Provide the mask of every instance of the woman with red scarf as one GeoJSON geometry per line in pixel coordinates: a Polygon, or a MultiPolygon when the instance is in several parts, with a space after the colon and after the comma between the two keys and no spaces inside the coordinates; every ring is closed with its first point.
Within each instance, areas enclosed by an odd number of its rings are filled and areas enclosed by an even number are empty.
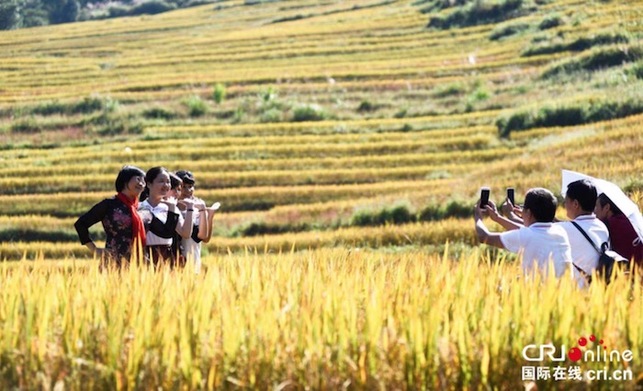
{"type": "Polygon", "coordinates": [[[117,193],[114,197],[105,199],[94,206],[76,221],[75,226],[81,243],[101,259],[101,268],[108,267],[120,268],[129,264],[130,259],[139,260],[143,258],[143,250],[146,240],[145,228],[142,220],[137,212],[139,196],[145,188],[145,173],[139,168],[132,166],[124,166],[118,174],[115,183],[117,193]],[[98,248],[89,235],[89,228],[98,222],[102,222],[106,237],[105,249],[98,248]]]}

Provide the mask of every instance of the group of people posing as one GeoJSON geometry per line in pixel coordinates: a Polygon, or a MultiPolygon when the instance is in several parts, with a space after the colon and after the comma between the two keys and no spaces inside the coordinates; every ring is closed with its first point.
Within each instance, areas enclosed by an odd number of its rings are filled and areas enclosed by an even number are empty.
{"type": "Polygon", "coordinates": [[[628,261],[639,267],[643,266],[643,244],[629,220],[605,194],[598,195],[594,185],[590,180],[585,179],[571,182],[565,191],[564,205],[567,216],[571,221],[560,222],[555,219],[557,200],[552,192],[543,188],[530,189],[526,194],[523,207],[518,207],[506,201],[501,205],[502,217],[492,201],[482,208],[478,203],[474,208],[475,229],[480,242],[521,254],[523,274],[529,275],[536,272],[545,275],[551,272],[550,265],[556,277],[560,277],[569,271],[580,287],[586,286],[599,265],[600,250],[605,244],[628,261]],[[491,233],[483,222],[483,216],[488,216],[507,231],[502,233],[491,233]]]}
{"type": "Polygon", "coordinates": [[[76,221],[75,226],[81,242],[101,260],[101,268],[119,268],[129,265],[131,260],[156,266],[165,265],[172,267],[183,267],[191,263],[198,274],[201,268],[201,243],[210,241],[214,215],[220,204],[216,203],[208,208],[204,201],[194,196],[195,179],[191,172],[183,170],[172,173],[162,167],[154,167],[145,172],[135,166],[125,166],[120,170],[115,181],[116,195],[98,203],[76,221]],[[104,248],[97,247],[89,233],[89,228],[101,221],[106,235],[104,248]]]}
{"type": "MultiPolygon", "coordinates": [[[[201,243],[210,241],[213,221],[219,202],[207,207],[204,201],[194,196],[195,178],[189,171],[182,170],[172,173],[162,167],[154,167],[145,172],[135,166],[124,166],[115,179],[116,195],[98,203],[76,221],[75,226],[81,242],[100,259],[102,268],[127,266],[132,260],[155,266],[183,267],[190,263],[198,274],[201,267],[201,243]],[[90,236],[88,228],[101,221],[106,235],[105,248],[98,248],[90,236]]],[[[530,189],[526,194],[523,208],[512,204],[507,199],[501,207],[504,218],[492,201],[481,207],[479,202],[474,209],[476,234],[481,242],[521,254],[523,273],[528,274],[535,272],[549,273],[552,264],[555,276],[560,277],[569,270],[580,286],[585,286],[598,266],[602,245],[611,243],[611,249],[639,267],[643,267],[643,244],[629,220],[605,194],[599,194],[591,181],[584,179],[570,183],[565,191],[564,206],[571,221],[555,222],[557,200],[550,190],[539,188],[530,189]],[[502,233],[491,233],[483,223],[483,216],[488,216],[507,230],[502,233]]]]}

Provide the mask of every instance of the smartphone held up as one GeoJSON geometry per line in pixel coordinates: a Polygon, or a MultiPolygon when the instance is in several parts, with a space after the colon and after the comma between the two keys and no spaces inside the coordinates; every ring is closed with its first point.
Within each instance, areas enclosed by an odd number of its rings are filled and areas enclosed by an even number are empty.
{"type": "Polygon", "coordinates": [[[490,188],[488,187],[483,187],[481,188],[479,208],[484,208],[488,205],[489,201],[490,193],[490,188]]]}
{"type": "Polygon", "coordinates": [[[513,187],[509,187],[506,189],[507,195],[507,199],[513,207],[515,204],[515,190],[513,187]]]}

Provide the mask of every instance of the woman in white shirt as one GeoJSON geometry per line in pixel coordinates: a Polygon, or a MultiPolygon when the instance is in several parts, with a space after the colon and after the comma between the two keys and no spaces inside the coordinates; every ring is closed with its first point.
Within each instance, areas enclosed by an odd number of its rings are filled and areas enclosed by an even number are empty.
{"type": "Polygon", "coordinates": [[[143,214],[150,214],[144,217],[146,223],[146,250],[150,255],[150,259],[154,267],[167,262],[171,267],[177,266],[178,256],[172,250],[172,239],[175,232],[179,234],[181,238],[189,238],[192,232],[194,217],[194,203],[190,200],[180,201],[185,208],[185,219],[179,212],[176,199],[167,198],[171,187],[169,171],[162,167],[154,167],[147,171],[145,178],[147,196],[139,206],[139,211],[143,214]],[[163,224],[152,224],[153,220],[158,220],[163,224]]]}
{"type": "Polygon", "coordinates": [[[180,170],[175,173],[182,181],[181,191],[179,196],[180,202],[191,201],[194,203],[194,209],[198,209],[198,216],[195,216],[194,221],[195,226],[194,231],[190,238],[184,238],[182,241],[182,246],[187,262],[193,263],[195,272],[199,274],[201,267],[201,242],[208,243],[211,238],[214,214],[218,207],[217,203],[210,208],[206,207],[205,202],[198,198],[194,197],[195,180],[191,172],[184,170],[180,170]]]}

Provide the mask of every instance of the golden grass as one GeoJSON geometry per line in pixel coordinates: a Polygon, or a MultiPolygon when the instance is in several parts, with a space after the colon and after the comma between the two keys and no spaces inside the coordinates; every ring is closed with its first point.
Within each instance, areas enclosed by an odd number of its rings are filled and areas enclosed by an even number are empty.
{"type": "MultiPolygon", "coordinates": [[[[174,272],[134,268],[120,273],[99,273],[95,263],[54,263],[43,260],[0,265],[3,288],[0,293],[0,356],[5,364],[0,371],[0,383],[4,387],[38,388],[64,385],[65,389],[187,389],[248,387],[253,389],[282,388],[336,389],[345,386],[355,389],[448,389],[479,388],[516,389],[522,387],[520,367],[529,364],[520,356],[524,346],[534,343],[573,346],[579,337],[597,333],[611,348],[634,351],[634,362],[609,364],[610,369],[628,368],[639,374],[643,324],[639,319],[643,306],[640,280],[619,279],[607,288],[596,282],[588,291],[578,291],[570,280],[531,280],[520,277],[519,266],[500,259],[491,260],[477,250],[458,257],[431,255],[416,251],[392,253],[335,249],[270,255],[252,254],[207,258],[207,271],[197,276],[189,270],[174,272]]],[[[562,387],[579,389],[589,386],[585,381],[557,383],[562,387]]],[[[583,370],[604,366],[581,363],[583,370]]],[[[591,386],[607,389],[607,382],[591,386]]]]}
{"type": "MultiPolygon", "coordinates": [[[[362,208],[381,208],[402,201],[417,209],[455,199],[473,203],[480,185],[490,185],[496,202],[507,186],[516,186],[518,200],[529,187],[543,186],[559,192],[561,167],[586,172],[624,185],[640,182],[643,115],[580,126],[513,132],[510,140],[497,139],[494,121],[506,110],[639,93],[637,81],[620,71],[549,83],[535,80],[549,63],[574,53],[519,57],[534,37],[549,42],[568,41],[608,27],[624,29],[636,40],[642,33],[640,3],[557,1],[539,7],[539,12],[514,20],[535,26],[551,12],[561,12],[566,24],[554,30],[489,42],[493,24],[439,32],[425,28],[428,19],[408,0],[368,9],[353,9],[379,0],[325,1],[276,2],[246,8],[243,0],[232,1],[157,15],[1,32],[0,106],[0,136],[21,141],[13,132],[10,108],[26,110],[55,99],[69,104],[95,94],[120,100],[122,116],[155,106],[179,112],[184,98],[196,94],[208,100],[214,83],[225,83],[229,99],[218,106],[207,101],[215,115],[257,104],[264,89],[275,88],[279,104],[318,103],[338,115],[326,121],[302,123],[228,123],[212,115],[197,119],[180,118],[167,123],[147,122],[142,136],[107,139],[84,133],[82,144],[40,149],[9,145],[0,152],[0,229],[70,233],[75,218],[101,199],[112,195],[114,175],[124,163],[195,171],[200,198],[223,203],[216,225],[231,227],[249,220],[275,224],[326,224],[327,230],[248,237],[214,237],[206,248],[204,273],[157,271],[136,268],[118,273],[98,273],[97,263],[78,242],[0,242],[0,259],[24,259],[0,264],[0,389],[9,389],[357,389],[521,389],[522,348],[531,343],[573,346],[579,337],[597,333],[612,348],[633,350],[635,361],[608,366],[642,372],[643,299],[640,280],[619,279],[607,288],[598,283],[580,292],[568,281],[523,279],[513,256],[501,257],[477,247],[471,218],[371,227],[334,228],[333,224],[362,208]],[[355,112],[362,100],[388,108],[364,115],[355,112]],[[286,23],[269,24],[277,18],[301,13],[314,16],[286,23]],[[478,87],[490,98],[465,105],[478,87]],[[438,96],[452,85],[461,89],[448,97],[438,96]]],[[[539,383],[539,388],[588,389],[635,388],[634,383],[579,382],[539,383]]],[[[77,128],[90,116],[34,117],[34,121],[77,128]]],[[[643,206],[641,191],[632,195],[643,206]]]]}

